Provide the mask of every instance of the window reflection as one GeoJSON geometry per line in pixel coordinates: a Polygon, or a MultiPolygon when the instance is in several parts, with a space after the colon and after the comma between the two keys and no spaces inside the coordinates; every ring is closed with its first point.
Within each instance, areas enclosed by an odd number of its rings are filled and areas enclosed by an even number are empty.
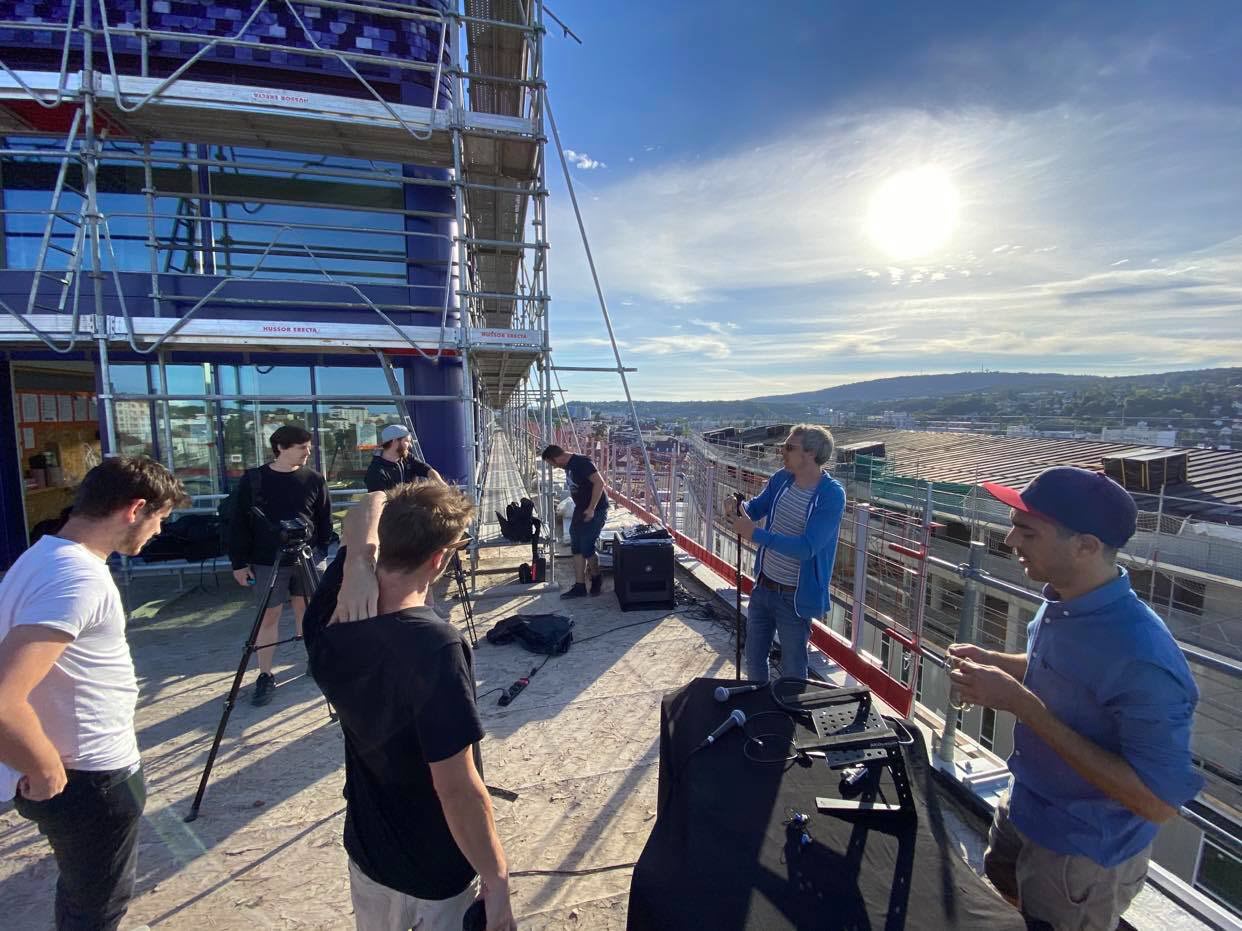
{"type": "MultiPolygon", "coordinates": [[[[163,420],[164,404],[157,404],[160,443],[171,442],[172,460],[175,472],[192,496],[217,494],[221,490],[219,452],[216,440],[216,406],[212,401],[168,401],[169,423],[166,431],[163,420]]],[[[201,395],[210,393],[210,365],[165,365],[169,395],[201,395]]]]}
{"type": "Polygon", "coordinates": [[[364,476],[372,458],[379,450],[379,435],[388,424],[403,422],[396,404],[376,405],[340,403],[321,406],[319,437],[326,477],[330,485],[340,488],[360,488],[364,486],[364,476]]]}

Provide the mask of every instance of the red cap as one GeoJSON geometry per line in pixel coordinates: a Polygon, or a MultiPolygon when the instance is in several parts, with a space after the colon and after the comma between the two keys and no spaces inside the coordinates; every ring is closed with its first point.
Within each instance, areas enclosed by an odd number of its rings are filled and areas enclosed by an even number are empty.
{"type": "Polygon", "coordinates": [[[1032,510],[1022,498],[1019,490],[994,482],[983,482],[982,486],[984,490],[1007,506],[1019,511],[1030,513],[1032,510]]]}

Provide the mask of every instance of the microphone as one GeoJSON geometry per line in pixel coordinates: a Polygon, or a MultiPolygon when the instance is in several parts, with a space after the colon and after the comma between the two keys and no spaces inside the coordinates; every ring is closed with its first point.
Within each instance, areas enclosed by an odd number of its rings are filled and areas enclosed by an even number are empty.
{"type": "Polygon", "coordinates": [[[700,744],[699,748],[705,747],[713,743],[724,734],[734,727],[741,727],[745,725],[746,717],[744,713],[739,709],[734,709],[728,718],[719,726],[700,744]]]}
{"type": "Polygon", "coordinates": [[[767,687],[767,682],[763,683],[755,683],[743,686],[728,688],[723,686],[719,686],[715,689],[714,694],[715,700],[719,702],[725,702],[734,696],[758,690],[767,687]]]}

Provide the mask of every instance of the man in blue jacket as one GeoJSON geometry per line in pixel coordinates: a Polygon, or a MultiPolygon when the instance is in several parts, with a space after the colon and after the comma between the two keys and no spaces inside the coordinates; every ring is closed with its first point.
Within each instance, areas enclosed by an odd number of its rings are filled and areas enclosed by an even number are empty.
{"type": "Polygon", "coordinates": [[[783,468],[772,476],[762,492],[743,506],[744,514],[729,516],[734,531],[744,540],[752,540],[759,545],[755,566],[756,580],[750,599],[747,619],[745,665],[747,679],[761,682],[769,679],[768,658],[774,633],[780,634],[782,674],[801,679],[807,676],[807,647],[812,619],[824,617],[829,607],[829,585],[846,498],[844,488],[822,469],[833,453],[833,435],[824,427],[804,423],[794,427],[781,450],[783,468]]]}

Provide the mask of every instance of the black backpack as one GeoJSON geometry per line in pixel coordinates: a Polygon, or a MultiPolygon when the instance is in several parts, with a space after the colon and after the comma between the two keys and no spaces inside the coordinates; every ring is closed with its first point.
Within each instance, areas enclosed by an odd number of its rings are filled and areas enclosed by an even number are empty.
{"type": "Polygon", "coordinates": [[[219,517],[214,514],[201,514],[192,513],[180,515],[166,524],[159,534],[152,538],[138,555],[148,563],[185,559],[190,562],[198,562],[223,556],[227,550],[219,530],[219,517]]]}
{"type": "Polygon", "coordinates": [[[519,543],[530,542],[538,538],[542,525],[541,521],[534,515],[534,503],[528,498],[522,498],[520,502],[512,502],[507,506],[505,515],[496,512],[502,535],[510,541],[519,543]]]}
{"type": "Polygon", "coordinates": [[[486,638],[492,644],[501,645],[516,641],[532,652],[550,655],[558,655],[566,652],[572,643],[574,621],[567,616],[553,613],[527,615],[516,615],[500,621],[487,633],[486,638]]]}
{"type": "MultiPolygon", "coordinates": [[[[262,495],[261,466],[246,470],[238,484],[226,498],[221,501],[217,509],[219,540],[222,548],[226,553],[229,547],[232,521],[239,518],[237,511],[241,488],[245,482],[249,484],[252,505],[261,508],[262,495]]],[[[241,515],[239,519],[248,519],[250,515],[241,515]]]]}

